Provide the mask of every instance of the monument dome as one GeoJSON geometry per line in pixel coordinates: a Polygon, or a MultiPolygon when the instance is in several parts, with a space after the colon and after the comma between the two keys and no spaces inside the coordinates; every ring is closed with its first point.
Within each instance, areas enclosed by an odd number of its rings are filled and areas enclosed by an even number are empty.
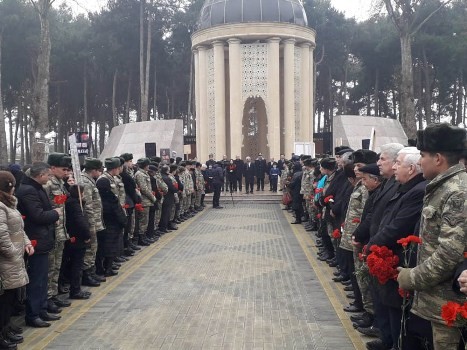
{"type": "Polygon", "coordinates": [[[237,23],[262,22],[278,22],[295,24],[303,26],[307,26],[307,19],[306,14],[300,0],[206,0],[200,14],[198,22],[198,30],[224,24],[237,23]]]}

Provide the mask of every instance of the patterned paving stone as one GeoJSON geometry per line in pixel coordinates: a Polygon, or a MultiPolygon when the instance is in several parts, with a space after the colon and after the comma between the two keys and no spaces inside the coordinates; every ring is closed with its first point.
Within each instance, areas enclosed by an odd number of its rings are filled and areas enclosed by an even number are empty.
{"type": "Polygon", "coordinates": [[[211,210],[185,224],[172,240],[150,257],[130,275],[67,327],[52,336],[47,349],[263,349],[354,349],[353,345],[343,328],[303,251],[278,205],[238,203],[223,210],[211,210]]]}

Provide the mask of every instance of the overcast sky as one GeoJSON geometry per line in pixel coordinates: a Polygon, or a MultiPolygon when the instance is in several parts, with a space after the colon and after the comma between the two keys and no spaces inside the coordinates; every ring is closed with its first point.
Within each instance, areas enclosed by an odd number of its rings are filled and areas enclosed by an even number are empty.
{"type": "MultiPolygon", "coordinates": [[[[354,17],[358,20],[363,20],[369,17],[369,15],[371,8],[371,3],[376,0],[331,0],[331,2],[335,8],[345,13],[347,17],[354,17]]],[[[93,12],[99,10],[101,7],[106,5],[107,0],[59,0],[58,3],[66,2],[68,5],[72,7],[75,12],[80,13],[85,13],[89,11],[93,12]]]]}

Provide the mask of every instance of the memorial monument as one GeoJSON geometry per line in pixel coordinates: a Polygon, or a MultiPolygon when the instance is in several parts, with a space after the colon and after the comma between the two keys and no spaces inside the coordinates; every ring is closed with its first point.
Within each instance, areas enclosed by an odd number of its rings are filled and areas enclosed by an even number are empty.
{"type": "Polygon", "coordinates": [[[315,47],[315,31],[307,26],[307,18],[300,0],[206,0],[200,14],[197,31],[192,35],[192,46],[194,54],[196,109],[196,138],[198,159],[204,160],[212,153],[215,159],[222,159],[223,154],[233,159],[237,155],[255,157],[261,151],[266,158],[273,157],[278,158],[282,152],[288,156],[293,152],[294,142],[312,142],[313,128],[313,98],[314,94],[313,77],[313,51],[315,47]]]}

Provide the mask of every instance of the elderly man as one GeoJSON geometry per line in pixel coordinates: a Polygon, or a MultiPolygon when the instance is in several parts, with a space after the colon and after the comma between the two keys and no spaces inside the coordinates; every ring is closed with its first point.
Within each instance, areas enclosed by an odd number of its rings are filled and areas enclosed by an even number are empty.
{"type": "Polygon", "coordinates": [[[244,174],[245,180],[246,194],[250,194],[249,193],[253,194],[254,180],[256,172],[255,168],[255,164],[251,163],[251,159],[248,155],[248,157],[246,157],[246,163],[245,161],[243,176],[244,174]]]}
{"type": "MultiPolygon", "coordinates": [[[[424,192],[426,184],[419,165],[420,153],[415,147],[407,147],[400,150],[393,166],[395,179],[398,183],[397,190],[385,205],[385,209],[380,221],[379,230],[371,237],[367,246],[386,246],[399,256],[399,261],[404,262],[403,247],[396,241],[414,233],[422,209],[424,192]]],[[[402,299],[398,292],[398,284],[390,279],[386,284],[382,285],[375,282],[375,293],[380,306],[376,309],[378,320],[383,320],[389,327],[380,325],[381,337],[381,342],[375,341],[368,344],[375,344],[370,349],[381,349],[381,343],[388,349],[398,344],[402,314],[401,309],[402,299]]]]}
{"type": "Polygon", "coordinates": [[[420,236],[423,242],[419,247],[417,258],[417,266],[413,268],[400,268],[398,279],[399,286],[405,290],[415,290],[415,296],[411,312],[431,322],[435,350],[446,349],[457,349],[460,336],[459,328],[460,324],[455,322],[453,327],[448,327],[441,316],[441,307],[448,301],[454,301],[463,304],[466,298],[457,294],[452,289],[452,282],[457,266],[463,262],[466,243],[467,225],[467,176],[464,166],[458,163],[466,146],[466,130],[446,124],[435,124],[429,126],[424,130],[418,131],[417,146],[421,153],[420,163],[424,177],[428,180],[420,224],[420,236]]]}

